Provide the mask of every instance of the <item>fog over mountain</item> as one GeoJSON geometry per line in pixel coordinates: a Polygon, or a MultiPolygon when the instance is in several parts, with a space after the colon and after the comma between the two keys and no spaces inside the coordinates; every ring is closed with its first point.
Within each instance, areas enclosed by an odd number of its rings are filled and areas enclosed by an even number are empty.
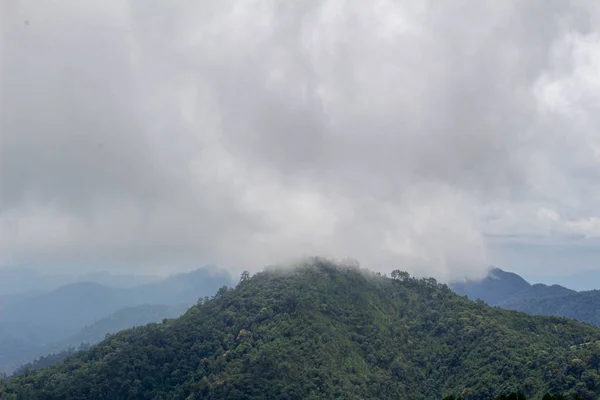
{"type": "Polygon", "coordinates": [[[107,266],[145,273],[165,272],[213,263],[235,272],[302,255],[349,256],[384,272],[396,268],[442,280],[485,277],[488,264],[505,265],[510,258],[520,274],[539,275],[596,268],[599,264],[600,208],[600,146],[598,105],[600,98],[600,9],[595,1],[480,1],[416,2],[407,0],[250,2],[234,0],[212,2],[182,1],[63,0],[53,1],[18,0],[0,2],[0,264],[77,270],[107,266]]]}

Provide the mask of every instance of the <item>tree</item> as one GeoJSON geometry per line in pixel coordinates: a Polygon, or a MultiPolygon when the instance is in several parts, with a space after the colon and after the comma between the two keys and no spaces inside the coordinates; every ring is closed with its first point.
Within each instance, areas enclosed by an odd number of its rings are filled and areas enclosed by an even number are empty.
{"type": "Polygon", "coordinates": [[[244,282],[250,279],[250,275],[248,271],[243,271],[240,278],[240,282],[244,282]]]}
{"type": "Polygon", "coordinates": [[[409,273],[405,271],[395,270],[393,272],[392,270],[391,277],[392,279],[402,281],[406,281],[410,279],[410,277],[409,273]]]}

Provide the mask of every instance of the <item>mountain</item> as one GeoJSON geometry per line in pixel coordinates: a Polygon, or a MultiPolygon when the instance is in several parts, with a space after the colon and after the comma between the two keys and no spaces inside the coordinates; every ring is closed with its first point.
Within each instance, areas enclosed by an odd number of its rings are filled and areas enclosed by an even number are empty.
{"type": "Polygon", "coordinates": [[[117,289],[90,282],[82,282],[63,286],[54,290],[25,300],[5,309],[0,316],[0,321],[27,323],[35,323],[40,325],[61,327],[67,330],[75,330],[92,322],[133,302],[142,301],[135,298],[128,298],[129,292],[123,289],[117,289]]]}
{"type": "Polygon", "coordinates": [[[113,274],[105,271],[92,272],[81,274],[53,274],[43,273],[34,269],[21,267],[17,268],[14,267],[10,268],[5,267],[0,269],[0,296],[20,294],[31,292],[45,292],[53,290],[65,285],[83,282],[92,282],[116,288],[129,288],[157,281],[162,278],[158,276],[152,275],[113,274]]]}
{"type": "MultiPolygon", "coordinates": [[[[48,366],[61,360],[73,353],[76,348],[87,347],[102,340],[109,334],[113,334],[119,331],[137,326],[141,326],[151,323],[161,322],[165,319],[175,318],[183,314],[190,305],[183,304],[178,306],[158,305],[144,305],[124,308],[100,320],[65,339],[54,342],[42,347],[25,348],[25,355],[22,349],[12,356],[16,361],[12,364],[22,365],[20,369],[30,368],[38,369],[42,366],[48,366]],[[35,359],[37,361],[23,365],[25,361],[35,359]]],[[[14,373],[23,373],[18,371],[14,373]]]]}
{"type": "Polygon", "coordinates": [[[122,330],[137,326],[142,326],[151,323],[161,322],[164,318],[168,319],[177,317],[181,315],[189,308],[189,304],[184,304],[172,306],[163,304],[159,305],[146,305],[136,306],[124,308],[84,328],[75,334],[57,343],[53,343],[51,347],[55,350],[67,349],[71,347],[77,347],[83,344],[94,344],[104,339],[107,334],[112,334],[122,330]]]}
{"type": "Polygon", "coordinates": [[[61,338],[68,333],[63,330],[52,327],[28,323],[13,323],[0,322],[0,372],[10,372],[24,361],[30,360],[39,356],[39,348],[61,338]]]}
{"type": "Polygon", "coordinates": [[[460,295],[467,296],[472,299],[479,299],[483,300],[489,304],[494,305],[512,296],[524,291],[528,290],[531,286],[525,279],[514,273],[504,271],[498,268],[493,268],[484,279],[476,281],[471,281],[457,282],[451,285],[452,289],[460,295]]]}
{"type": "Polygon", "coordinates": [[[542,296],[525,296],[522,298],[510,298],[498,304],[501,308],[517,310],[533,315],[541,315],[565,317],[589,323],[600,327],[600,290],[566,293],[554,293],[550,295],[542,296]]]}
{"type": "Polygon", "coordinates": [[[174,398],[191,399],[434,399],[460,395],[467,400],[492,399],[502,394],[521,391],[530,398],[539,399],[547,392],[592,399],[600,395],[597,371],[600,367],[600,329],[563,318],[527,316],[523,313],[493,308],[457,295],[433,279],[414,279],[398,273],[393,280],[365,271],[317,260],[295,269],[269,269],[248,279],[244,277],[235,289],[223,288],[211,299],[192,307],[181,318],[118,332],[86,351],[77,352],[56,365],[37,371],[30,371],[0,383],[0,399],[80,398],[85,399],[174,398]]]}
{"type": "Polygon", "coordinates": [[[166,305],[193,304],[201,297],[215,293],[219,287],[233,284],[230,277],[226,272],[203,269],[199,269],[191,272],[175,275],[154,283],[150,283],[129,289],[114,288],[91,282],[82,282],[66,285],[52,291],[28,298],[4,309],[0,315],[0,321],[27,323],[60,327],[66,330],[75,331],[100,319],[122,308],[145,304],[162,304],[166,305]]]}
{"type": "Polygon", "coordinates": [[[21,292],[10,294],[0,295],[0,314],[6,309],[11,307],[19,303],[44,293],[43,291],[28,291],[26,292],[21,292]]]}
{"type": "Polygon", "coordinates": [[[517,274],[506,272],[496,268],[491,271],[486,278],[480,281],[471,281],[455,283],[451,286],[454,291],[461,295],[465,295],[474,300],[480,299],[489,304],[507,309],[521,311],[533,315],[557,316],[570,318],[600,326],[600,291],[596,290],[578,292],[559,285],[530,284],[517,274]]]}
{"type": "Polygon", "coordinates": [[[82,282],[66,285],[51,291],[31,296],[24,296],[21,301],[6,302],[6,307],[0,310],[0,372],[10,372],[19,365],[52,351],[63,350],[56,343],[65,343],[76,346],[72,339],[73,335],[86,335],[92,332],[83,333],[78,331],[89,325],[91,330],[102,333],[108,329],[106,333],[115,332],[115,328],[123,329],[143,323],[158,321],[174,316],[173,312],[196,303],[198,299],[215,293],[219,287],[232,285],[231,277],[225,272],[213,269],[203,268],[191,272],[175,275],[159,281],[127,289],[110,287],[91,282],[82,282]],[[152,305],[152,308],[129,308],[143,305],[152,305]],[[109,316],[120,310],[117,315],[109,316]],[[102,321],[106,316],[110,319],[102,321]]]}
{"type": "Polygon", "coordinates": [[[115,288],[123,288],[121,289],[133,288],[142,285],[160,281],[165,278],[157,275],[115,274],[105,271],[98,271],[96,272],[91,272],[83,274],[79,274],[74,277],[74,283],[79,282],[93,282],[108,286],[115,288]]]}
{"type": "Polygon", "coordinates": [[[137,299],[142,299],[137,304],[166,304],[170,305],[189,304],[196,303],[199,298],[204,296],[213,295],[221,286],[232,286],[234,283],[231,277],[227,272],[210,267],[205,267],[185,273],[177,274],[157,282],[139,286],[130,290],[130,296],[137,299]]]}

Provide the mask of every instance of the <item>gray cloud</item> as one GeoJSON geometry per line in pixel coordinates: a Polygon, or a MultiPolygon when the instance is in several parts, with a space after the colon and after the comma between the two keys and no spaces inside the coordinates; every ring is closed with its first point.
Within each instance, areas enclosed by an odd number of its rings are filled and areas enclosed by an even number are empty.
{"type": "Polygon", "coordinates": [[[64,0],[44,4],[27,0],[2,3],[0,73],[0,258],[18,263],[133,265],[138,268],[179,268],[182,264],[214,262],[237,271],[302,255],[350,256],[377,270],[400,268],[445,279],[481,275],[499,256],[486,252],[495,240],[554,239],[598,235],[598,150],[596,105],[599,95],[600,36],[592,29],[600,12],[593,3],[553,1],[485,3],[459,0],[444,3],[399,1],[297,1],[283,2],[113,1],[81,2],[64,0]]]}

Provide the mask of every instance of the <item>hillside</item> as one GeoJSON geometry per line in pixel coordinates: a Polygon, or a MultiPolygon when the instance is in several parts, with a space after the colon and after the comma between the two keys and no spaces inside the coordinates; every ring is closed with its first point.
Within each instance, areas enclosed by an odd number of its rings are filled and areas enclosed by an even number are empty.
{"type": "Polygon", "coordinates": [[[133,398],[284,399],[438,399],[451,395],[461,395],[466,399],[490,399],[502,394],[521,390],[530,398],[539,399],[547,392],[581,396],[585,399],[595,399],[600,392],[596,370],[600,367],[600,330],[562,318],[534,317],[470,301],[431,279],[416,280],[401,274],[391,279],[317,260],[312,264],[292,270],[270,270],[242,280],[235,289],[221,289],[213,299],[199,303],[178,319],[119,332],[86,351],[80,352],[49,368],[10,379],[0,387],[0,397],[4,399],[24,398],[115,399],[133,398]]]}
{"type": "Polygon", "coordinates": [[[460,295],[465,295],[474,300],[479,298],[489,304],[511,310],[517,310],[533,315],[557,316],[570,318],[600,326],[600,291],[596,290],[578,292],[559,285],[530,284],[517,274],[506,272],[496,268],[491,271],[486,278],[480,281],[459,282],[451,285],[452,289],[460,295]]]}
{"type": "MultiPolygon", "coordinates": [[[[0,310],[0,372],[9,373],[22,364],[48,353],[64,350],[71,346],[78,347],[77,336],[93,343],[103,338],[106,333],[113,333],[122,329],[179,315],[184,309],[196,303],[199,298],[214,294],[219,287],[233,284],[230,276],[226,272],[203,268],[187,273],[179,274],[154,282],[127,289],[110,287],[92,282],[82,282],[66,285],[52,291],[34,295],[22,296],[20,301],[5,302],[6,307],[0,310]],[[129,309],[130,307],[152,305],[151,309],[145,308],[129,309]],[[80,331],[88,326],[88,332],[80,331]],[[179,311],[174,314],[173,307],[179,311]]],[[[17,296],[11,294],[11,299],[17,296]]]]}
{"type": "Polygon", "coordinates": [[[67,285],[46,293],[30,298],[6,308],[0,315],[0,321],[27,323],[34,323],[49,326],[62,327],[66,330],[75,330],[84,325],[93,323],[97,319],[115,311],[128,304],[127,291],[113,288],[90,282],[81,282],[67,285]]]}
{"type": "Polygon", "coordinates": [[[93,344],[99,342],[107,335],[136,326],[140,326],[155,322],[160,322],[165,318],[170,319],[182,315],[190,304],[176,305],[171,306],[162,304],[156,305],[147,304],[138,306],[124,308],[84,328],[75,334],[53,345],[55,349],[65,349],[71,347],[77,347],[84,343],[93,344]]]}
{"type": "Polygon", "coordinates": [[[81,347],[88,347],[102,340],[109,334],[113,334],[122,330],[151,323],[159,322],[182,315],[189,306],[184,304],[175,306],[161,305],[146,305],[124,308],[100,320],[69,337],[42,347],[37,347],[25,354],[21,351],[13,351],[15,360],[22,360],[20,364],[25,361],[38,357],[35,361],[22,365],[14,374],[22,373],[26,368],[35,369],[51,365],[63,359],[81,347]]]}
{"type": "Polygon", "coordinates": [[[519,298],[510,298],[497,305],[503,308],[521,311],[533,315],[561,316],[589,323],[600,327],[600,291],[594,290],[592,291],[566,293],[554,293],[550,295],[540,296],[530,296],[519,298]]]}
{"type": "Polygon", "coordinates": [[[40,355],[40,348],[64,337],[69,332],[59,329],[53,329],[53,327],[46,326],[27,323],[12,323],[0,322],[0,373],[9,373],[24,362],[30,360],[34,359],[40,355]]]}

